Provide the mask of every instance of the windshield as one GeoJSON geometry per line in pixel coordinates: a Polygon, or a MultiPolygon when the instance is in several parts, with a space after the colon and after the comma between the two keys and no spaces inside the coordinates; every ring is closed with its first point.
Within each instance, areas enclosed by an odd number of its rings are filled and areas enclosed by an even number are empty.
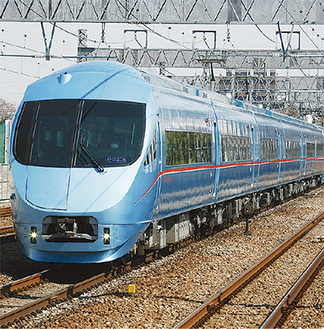
{"type": "Polygon", "coordinates": [[[56,167],[94,167],[101,171],[103,167],[129,165],[137,159],[141,150],[143,141],[145,124],[145,104],[126,102],[91,100],[46,100],[48,101],[28,102],[24,103],[18,122],[14,142],[14,154],[17,160],[23,164],[56,167]]]}

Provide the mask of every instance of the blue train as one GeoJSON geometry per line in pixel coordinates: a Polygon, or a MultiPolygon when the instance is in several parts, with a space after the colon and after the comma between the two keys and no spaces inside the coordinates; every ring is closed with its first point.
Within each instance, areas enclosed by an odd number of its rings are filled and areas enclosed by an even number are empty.
{"type": "Polygon", "coordinates": [[[27,89],[12,126],[11,147],[11,197],[14,225],[24,253],[30,258],[38,261],[68,263],[93,263],[114,261],[126,255],[143,254],[148,250],[161,249],[187,238],[202,227],[214,227],[269,204],[274,200],[279,201],[323,182],[324,160],[324,130],[311,124],[208,91],[190,86],[114,62],[93,61],[78,64],[33,83],[27,89]]]}

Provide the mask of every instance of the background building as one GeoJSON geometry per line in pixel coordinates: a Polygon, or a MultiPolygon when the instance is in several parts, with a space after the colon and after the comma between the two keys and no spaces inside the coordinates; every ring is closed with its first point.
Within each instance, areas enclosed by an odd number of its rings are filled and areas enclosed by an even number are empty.
{"type": "MultiPolygon", "coordinates": [[[[41,56],[32,55],[38,62],[38,71],[40,59],[53,61],[59,58],[74,61],[81,61],[98,59],[113,60],[156,72],[187,83],[210,89],[278,111],[305,119],[307,117],[318,124],[323,124],[324,34],[324,3],[320,0],[282,0],[265,2],[260,0],[166,0],[40,0],[36,1],[20,0],[0,0],[0,22],[37,22],[42,33],[44,50],[41,56]],[[78,39],[76,55],[54,54],[54,42],[57,34],[64,29],[78,39]],[[98,28],[95,37],[92,31],[94,24],[98,28]]],[[[2,56],[14,56],[2,50],[2,56]]]]}

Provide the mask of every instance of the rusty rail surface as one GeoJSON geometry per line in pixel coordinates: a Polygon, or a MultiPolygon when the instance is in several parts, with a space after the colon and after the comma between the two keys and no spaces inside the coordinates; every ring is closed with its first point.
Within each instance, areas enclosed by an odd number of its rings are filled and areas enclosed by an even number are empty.
{"type": "Polygon", "coordinates": [[[275,328],[278,323],[283,317],[293,304],[297,298],[299,294],[304,288],[307,284],[313,275],[319,268],[324,260],[324,248],[315,258],[312,262],[292,287],[278,304],[275,309],[268,317],[264,322],[260,328],[261,329],[275,328]]]}
{"type": "MultiPolygon", "coordinates": [[[[0,244],[6,243],[8,242],[12,242],[16,240],[16,234],[14,228],[14,226],[9,226],[5,227],[0,227],[0,244]]],[[[4,208],[0,208],[0,218],[3,217],[12,216],[12,212],[11,207],[6,207],[4,208]]]]}
{"type": "Polygon", "coordinates": [[[33,284],[34,283],[38,283],[42,281],[44,274],[48,272],[48,270],[45,270],[41,272],[15,281],[7,284],[0,287],[0,295],[5,295],[16,290],[24,288],[29,286],[33,284]]]}
{"type": "Polygon", "coordinates": [[[11,216],[12,214],[11,207],[3,207],[5,208],[0,208],[0,217],[11,216]]]}
{"type": "Polygon", "coordinates": [[[14,228],[14,226],[10,226],[6,227],[1,227],[0,230],[0,245],[6,243],[12,242],[16,240],[16,234],[14,228]]]}
{"type": "Polygon", "coordinates": [[[15,233],[14,226],[9,226],[5,227],[0,227],[0,235],[5,235],[15,233]]]}
{"type": "Polygon", "coordinates": [[[270,264],[283,253],[291,247],[294,243],[308,232],[324,218],[324,212],[323,212],[308,223],[282,243],[276,248],[242,274],[228,285],[213,296],[188,316],[174,327],[174,329],[183,328],[189,328],[198,327],[210,317],[217,309],[221,308],[224,303],[225,299],[229,298],[236,291],[243,287],[254,276],[261,272],[266,266],[270,264]]]}

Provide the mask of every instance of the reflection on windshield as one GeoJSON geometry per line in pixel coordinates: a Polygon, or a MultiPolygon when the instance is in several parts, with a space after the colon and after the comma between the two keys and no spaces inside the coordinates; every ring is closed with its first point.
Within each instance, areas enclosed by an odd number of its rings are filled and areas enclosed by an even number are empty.
{"type": "MultiPolygon", "coordinates": [[[[83,145],[88,149],[96,160],[103,166],[108,166],[123,165],[131,163],[138,157],[141,148],[143,136],[143,106],[136,106],[136,110],[134,110],[134,104],[122,104],[118,102],[114,103],[111,102],[108,108],[106,102],[98,101],[86,101],[84,105],[83,114],[80,126],[79,142],[76,144],[79,145],[78,153],[81,153],[80,147],[83,145]]],[[[84,166],[79,156],[76,162],[76,166],[84,166]]]]}
{"type": "Polygon", "coordinates": [[[14,144],[14,153],[17,160],[24,164],[57,167],[67,167],[71,166],[82,167],[94,167],[101,171],[100,167],[129,165],[137,159],[141,150],[143,141],[145,124],[145,105],[137,103],[91,100],[48,100],[50,101],[26,102],[18,121],[14,144]]]}
{"type": "Polygon", "coordinates": [[[93,164],[94,168],[97,168],[99,172],[104,172],[104,168],[102,167],[98,161],[87,148],[84,144],[81,143],[80,146],[81,146],[80,151],[77,156],[81,161],[83,163],[89,164],[88,163],[84,157],[82,151],[84,152],[91,162],[93,164]]]}

